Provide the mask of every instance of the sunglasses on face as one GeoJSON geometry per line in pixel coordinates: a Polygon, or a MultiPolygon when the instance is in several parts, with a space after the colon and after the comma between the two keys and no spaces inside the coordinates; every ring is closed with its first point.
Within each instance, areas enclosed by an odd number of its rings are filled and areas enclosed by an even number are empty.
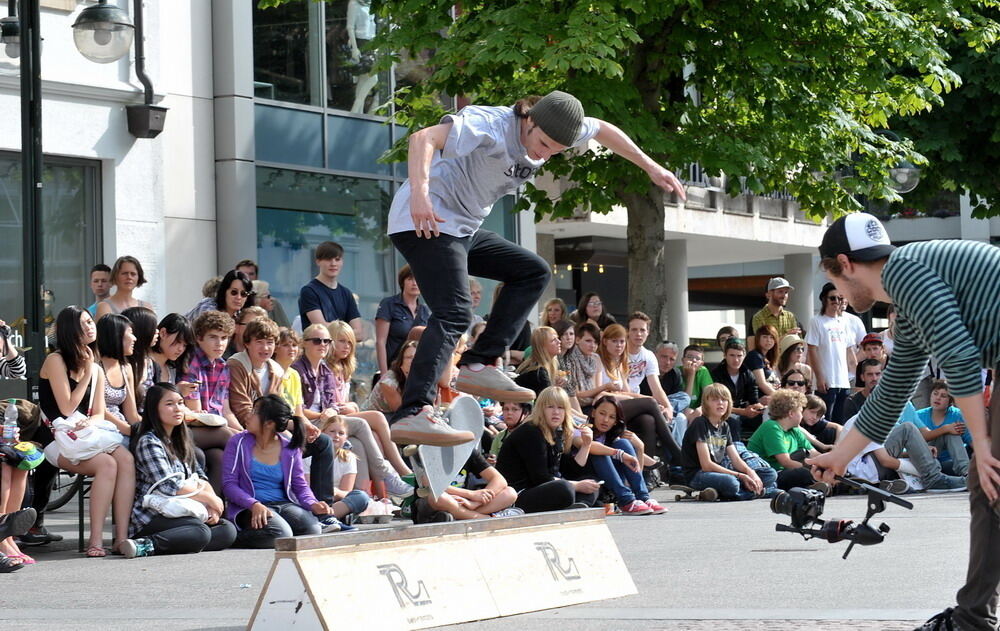
{"type": "Polygon", "coordinates": [[[332,339],[320,338],[306,338],[305,341],[309,342],[317,346],[322,345],[328,345],[332,343],[332,339]]]}
{"type": "Polygon", "coordinates": [[[787,380],[786,385],[790,386],[794,386],[805,387],[808,383],[804,380],[787,380]]]}
{"type": "Polygon", "coordinates": [[[245,298],[249,297],[254,292],[249,292],[244,290],[230,289],[228,293],[230,296],[237,297],[237,296],[245,298]]]}

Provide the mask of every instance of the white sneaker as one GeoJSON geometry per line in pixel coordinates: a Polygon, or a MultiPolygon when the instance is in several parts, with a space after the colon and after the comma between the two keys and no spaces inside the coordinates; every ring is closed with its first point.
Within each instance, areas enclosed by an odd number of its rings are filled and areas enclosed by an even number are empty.
{"type": "Polygon", "coordinates": [[[479,370],[473,370],[467,366],[461,366],[456,380],[455,387],[458,391],[475,396],[506,402],[530,402],[534,400],[536,395],[532,390],[519,386],[506,374],[494,366],[488,365],[479,370]]]}
{"type": "Polygon", "coordinates": [[[437,446],[454,446],[473,441],[475,437],[472,432],[453,429],[431,406],[425,406],[415,414],[402,418],[391,425],[390,432],[392,441],[398,444],[419,444],[437,446]]]}

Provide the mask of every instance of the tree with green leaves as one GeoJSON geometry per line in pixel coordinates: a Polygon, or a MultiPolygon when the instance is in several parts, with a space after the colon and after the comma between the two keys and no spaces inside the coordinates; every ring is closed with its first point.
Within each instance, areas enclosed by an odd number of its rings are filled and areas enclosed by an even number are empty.
{"type": "MultiPolygon", "coordinates": [[[[996,0],[752,0],[744,3],[719,0],[495,0],[455,4],[454,0],[374,0],[377,13],[394,28],[382,28],[374,43],[389,59],[431,51],[428,79],[397,94],[397,121],[415,130],[438,121],[442,113],[438,93],[461,95],[478,104],[512,103],[521,96],[561,89],[579,97],[590,115],[615,122],[656,160],[676,168],[698,161],[709,174],[726,174],[728,192],[738,194],[742,184],[753,194],[786,189],[813,218],[858,209],[858,198],[898,200],[888,170],[904,159],[923,165],[926,161],[909,140],[895,141],[877,132],[895,120],[932,109],[962,80],[951,66],[947,45],[953,41],[982,53],[996,42],[1000,28],[985,12],[997,6],[996,0]],[[833,176],[849,165],[850,177],[833,176]]],[[[653,336],[664,335],[664,222],[669,200],[634,165],[599,151],[562,156],[547,162],[544,171],[573,183],[556,200],[528,184],[518,208],[533,208],[537,216],[568,216],[576,211],[607,212],[619,204],[628,210],[629,306],[651,315],[653,336]]],[[[400,144],[391,158],[399,159],[406,146],[400,144]]],[[[288,0],[262,0],[262,4],[279,4],[288,0]]]]}

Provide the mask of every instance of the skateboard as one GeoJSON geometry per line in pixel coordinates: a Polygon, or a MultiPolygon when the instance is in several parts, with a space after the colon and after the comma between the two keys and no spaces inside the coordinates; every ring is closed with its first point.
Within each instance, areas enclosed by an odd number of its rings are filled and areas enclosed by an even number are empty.
{"type": "Polygon", "coordinates": [[[471,442],[449,447],[443,447],[427,445],[408,445],[403,450],[403,455],[409,458],[417,483],[416,496],[424,498],[430,496],[439,497],[452,483],[465,464],[473,449],[478,448],[481,436],[484,430],[484,416],[478,401],[470,395],[460,395],[452,403],[444,415],[451,426],[458,430],[471,431],[475,437],[471,442]]]}
{"type": "Polygon", "coordinates": [[[672,490],[679,491],[682,493],[677,493],[674,498],[676,502],[687,500],[703,501],[699,496],[701,491],[685,485],[673,484],[668,487],[672,490]]]}

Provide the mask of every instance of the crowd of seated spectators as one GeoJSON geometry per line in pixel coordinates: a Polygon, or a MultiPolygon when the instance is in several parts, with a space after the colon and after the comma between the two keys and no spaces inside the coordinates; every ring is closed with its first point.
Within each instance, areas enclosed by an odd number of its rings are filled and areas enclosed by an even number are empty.
{"type": "MultiPolygon", "coordinates": [[[[253,261],[244,261],[203,287],[204,297],[187,312],[160,315],[133,294],[147,281],[139,260],[129,255],[91,270],[95,302],[87,309],[69,305],[56,316],[54,344],[39,371],[39,424],[20,417],[21,440],[34,442],[46,454],[28,482],[24,471],[5,461],[0,468],[0,513],[10,513],[29,503],[38,515],[29,533],[0,541],[0,569],[34,562],[19,546],[59,540],[43,525],[51,482],[59,469],[91,478],[87,557],[165,555],[237,547],[271,547],[277,537],[351,530],[358,515],[404,513],[416,523],[481,518],[602,505],[625,516],[665,513],[649,492],[664,483],[689,486],[704,500],[750,500],[798,486],[834,490],[815,480],[802,458],[830,449],[877,383],[891,350],[891,332],[870,334],[844,310],[844,300],[831,284],[820,291],[821,310],[806,332],[784,306],[793,288],[783,278],[770,279],[765,307],[753,317],[752,338],[742,340],[736,327],[722,327],[716,339],[723,360],[713,367],[705,364],[706,347],[663,341],[647,349],[651,319],[639,310],[616,322],[597,293],[586,293],[571,313],[559,298],[546,302],[535,329],[526,326],[521,344],[506,359],[519,384],[536,392],[535,404],[481,400],[485,431],[452,487],[439,497],[416,498],[414,473],[391,438],[386,418],[398,408],[428,312],[408,265],[398,272],[399,293],[382,299],[374,318],[374,345],[379,370],[368,393],[356,389],[357,347],[366,330],[354,294],[338,280],[345,252],[337,243],[324,242],[315,249],[317,275],[302,287],[293,327],[253,261]],[[53,436],[56,420],[111,438],[96,454],[65,453],[53,436]],[[110,547],[104,547],[108,512],[114,517],[110,547]]],[[[884,445],[871,445],[848,470],[854,475],[899,492],[964,490],[971,440],[942,379],[928,385],[930,405],[909,409],[884,445]]],[[[0,378],[24,379],[25,360],[3,334],[0,338],[0,378]]],[[[437,387],[441,407],[455,400],[454,371],[446,370],[437,387]]],[[[482,332],[482,320],[473,322],[463,341],[482,332]]],[[[481,299],[482,287],[471,281],[473,300],[481,299]]]]}

